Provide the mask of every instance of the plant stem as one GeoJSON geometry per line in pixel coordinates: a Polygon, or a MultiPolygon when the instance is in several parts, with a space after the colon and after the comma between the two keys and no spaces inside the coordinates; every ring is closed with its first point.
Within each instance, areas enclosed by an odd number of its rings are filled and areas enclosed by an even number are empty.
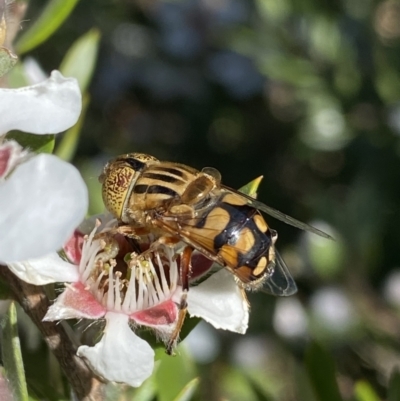
{"type": "Polygon", "coordinates": [[[42,286],[36,286],[26,283],[15,276],[6,266],[0,265],[0,276],[9,286],[16,300],[38,328],[42,334],[47,344],[57,359],[67,378],[77,399],[81,401],[99,401],[103,399],[104,385],[93,373],[88,367],[82,359],[76,356],[76,347],[71,340],[63,326],[54,322],[44,322],[42,321],[47,311],[51,304],[42,286]]]}

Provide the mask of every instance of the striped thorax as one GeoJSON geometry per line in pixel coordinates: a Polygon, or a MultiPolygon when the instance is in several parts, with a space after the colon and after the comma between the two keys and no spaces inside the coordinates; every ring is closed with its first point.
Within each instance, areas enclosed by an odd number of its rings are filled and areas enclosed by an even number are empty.
{"type": "Polygon", "coordinates": [[[130,153],[117,158],[106,165],[99,181],[103,184],[102,191],[103,199],[107,209],[125,224],[146,225],[151,224],[150,218],[156,214],[160,215],[169,212],[175,214],[181,214],[194,213],[194,207],[217,186],[216,178],[211,175],[182,164],[167,162],[162,162],[151,156],[138,153],[130,153]]]}

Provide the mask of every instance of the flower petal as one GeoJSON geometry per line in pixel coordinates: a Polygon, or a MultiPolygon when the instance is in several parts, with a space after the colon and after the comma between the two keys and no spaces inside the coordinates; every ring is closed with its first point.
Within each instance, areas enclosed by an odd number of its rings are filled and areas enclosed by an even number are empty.
{"type": "Polygon", "coordinates": [[[23,281],[36,285],[43,285],[56,282],[76,282],[79,278],[78,267],[70,263],[63,261],[57,253],[51,253],[42,258],[32,259],[26,261],[20,262],[9,263],[8,266],[11,271],[23,281]]]}
{"type": "Polygon", "coordinates": [[[67,287],[48,310],[43,320],[46,321],[51,321],[64,319],[77,318],[98,319],[103,317],[107,310],[98,302],[90,291],[86,290],[82,283],[79,282],[67,287]]]}
{"type": "MultiPolygon", "coordinates": [[[[79,265],[82,255],[82,249],[84,242],[84,235],[79,230],[75,230],[72,236],[68,240],[63,247],[63,249],[67,258],[72,264],[79,265]]],[[[69,280],[64,280],[67,281],[69,280]]]]}
{"type": "Polygon", "coordinates": [[[4,134],[11,130],[15,129],[36,134],[53,134],[61,132],[73,126],[77,121],[81,111],[82,105],[81,95],[77,81],[73,78],[65,78],[57,71],[53,71],[50,78],[36,85],[15,89],[0,89],[0,108],[2,117],[0,121],[0,134],[4,134]]]}
{"type": "Polygon", "coordinates": [[[0,257],[0,261],[11,262],[37,258],[60,249],[72,234],[75,228],[84,218],[88,204],[88,195],[85,183],[76,168],[52,155],[46,154],[41,154],[20,165],[6,181],[0,184],[0,257]]]}
{"type": "Polygon", "coordinates": [[[139,338],[129,327],[129,319],[127,315],[110,312],[106,315],[107,324],[104,335],[100,342],[93,347],[83,346],[79,347],[77,355],[86,359],[93,371],[107,380],[126,383],[134,387],[138,387],[152,374],[154,366],[154,352],[147,342],[139,338]]]}
{"type": "Polygon", "coordinates": [[[248,325],[249,311],[249,306],[244,292],[240,289],[231,273],[225,270],[220,270],[202,283],[195,287],[191,287],[188,293],[188,311],[190,315],[200,317],[218,329],[228,330],[240,333],[245,333],[248,325]]]}
{"type": "Polygon", "coordinates": [[[178,316],[178,309],[177,304],[170,299],[160,304],[148,309],[138,311],[131,314],[130,318],[140,325],[148,326],[149,327],[160,328],[160,326],[165,326],[167,327],[175,324],[177,320],[178,316]]]}

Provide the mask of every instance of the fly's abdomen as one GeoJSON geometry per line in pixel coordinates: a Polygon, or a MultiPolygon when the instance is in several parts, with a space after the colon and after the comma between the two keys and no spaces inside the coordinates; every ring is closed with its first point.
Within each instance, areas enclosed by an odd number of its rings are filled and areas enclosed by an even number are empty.
{"type": "Polygon", "coordinates": [[[231,268],[239,279],[244,283],[254,282],[263,278],[274,256],[271,234],[268,226],[259,212],[255,209],[247,205],[232,205],[223,203],[222,207],[229,213],[230,219],[226,227],[214,240],[214,246],[218,251],[218,255],[223,259],[227,266],[231,268]]]}

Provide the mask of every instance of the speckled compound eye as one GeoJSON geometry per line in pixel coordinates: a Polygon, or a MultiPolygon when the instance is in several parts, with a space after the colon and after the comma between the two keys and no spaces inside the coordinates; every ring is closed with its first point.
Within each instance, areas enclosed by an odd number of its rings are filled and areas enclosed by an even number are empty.
{"type": "Polygon", "coordinates": [[[118,157],[107,164],[99,178],[99,180],[102,184],[102,194],[104,203],[108,211],[114,215],[117,218],[124,221],[124,215],[126,202],[137,179],[143,169],[149,164],[153,162],[158,162],[158,160],[152,156],[139,153],[131,153],[118,157]]]}
{"type": "Polygon", "coordinates": [[[102,194],[104,203],[108,211],[113,214],[116,218],[121,219],[123,215],[125,202],[129,192],[136,173],[136,171],[129,166],[119,161],[112,161],[106,165],[103,172],[100,177],[102,181],[102,194]]]}

